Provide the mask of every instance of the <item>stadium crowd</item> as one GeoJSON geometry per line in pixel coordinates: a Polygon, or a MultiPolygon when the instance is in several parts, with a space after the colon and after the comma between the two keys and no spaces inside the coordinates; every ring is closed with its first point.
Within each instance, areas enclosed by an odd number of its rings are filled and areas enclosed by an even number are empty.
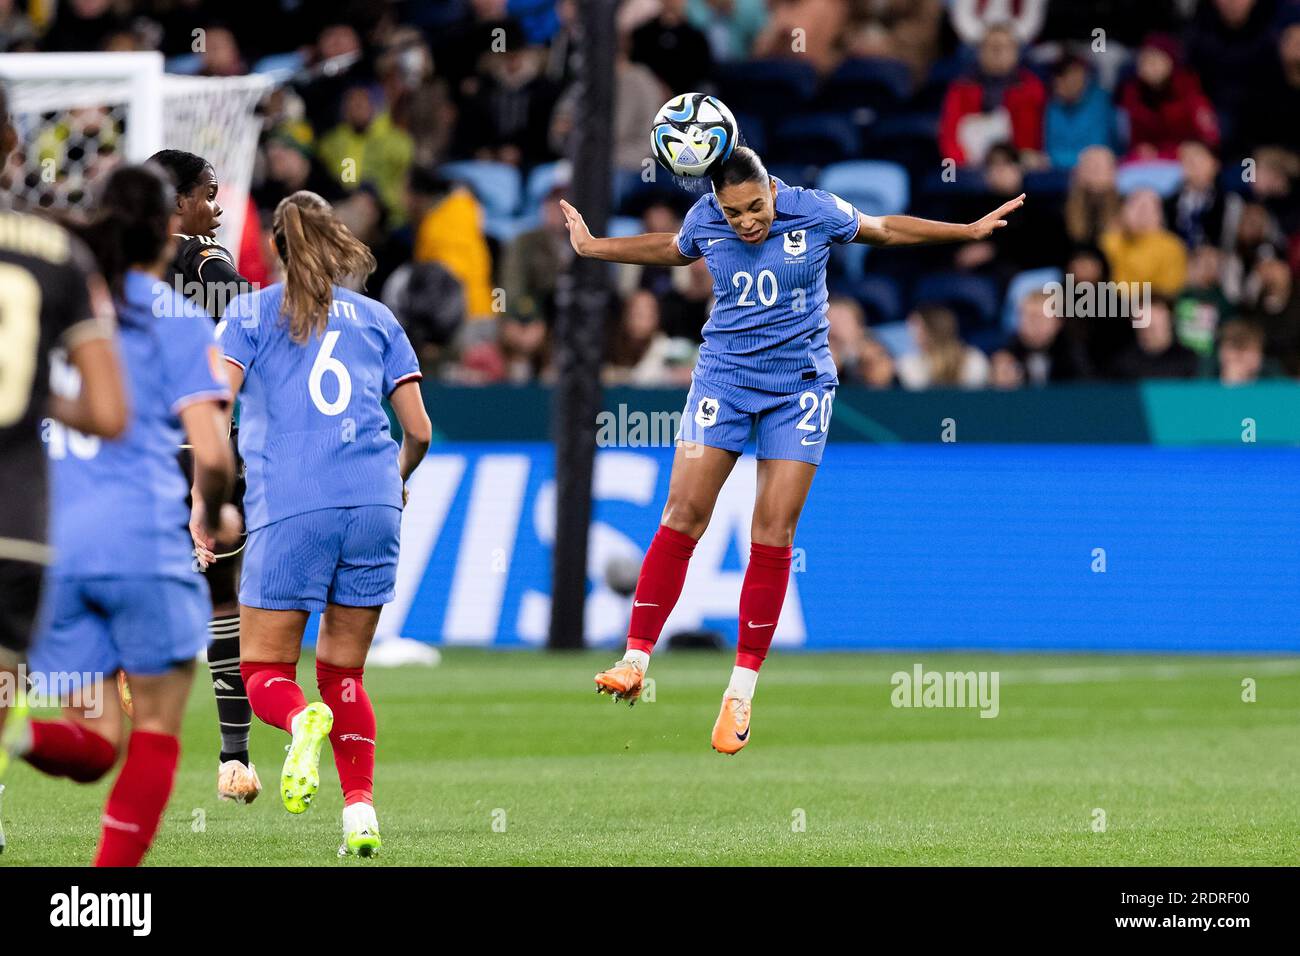
{"type": "MultiPolygon", "coordinates": [[[[1208,378],[1235,384],[1300,371],[1300,0],[643,0],[620,6],[612,148],[616,188],[611,234],[675,230],[694,198],[648,160],[650,118],[673,91],[715,91],[736,113],[744,138],[786,182],[830,188],[870,214],[901,213],[966,222],[1025,190],[1029,203],[994,240],[899,254],[855,246],[837,250],[831,271],[830,336],[842,381],[878,388],[1014,388],[1083,379],[1208,378]],[[1070,302],[1050,308],[1052,284],[1137,283],[1149,292],[1117,315],[1070,302]]],[[[0,0],[0,51],[162,50],[172,71],[219,77],[274,69],[294,78],[267,97],[251,201],[258,211],[240,244],[241,271],[254,281],[275,281],[264,234],[277,201],[301,187],[324,195],[380,262],[367,288],[384,299],[406,327],[428,375],[459,383],[547,381],[557,276],[572,257],[559,205],[573,176],[563,158],[583,112],[574,76],[583,45],[574,0],[414,0],[370,3],[290,0],[72,0],[32,5],[0,0]]],[[[687,385],[713,293],[701,260],[685,269],[618,266],[619,308],[610,320],[605,377],[610,384],[687,385]]]]}

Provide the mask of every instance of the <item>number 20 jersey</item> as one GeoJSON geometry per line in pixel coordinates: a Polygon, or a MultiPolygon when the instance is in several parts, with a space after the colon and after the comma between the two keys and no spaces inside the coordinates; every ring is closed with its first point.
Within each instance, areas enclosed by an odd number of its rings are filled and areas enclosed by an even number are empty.
{"type": "Polygon", "coordinates": [[[322,509],[379,505],[402,508],[401,481],[397,463],[397,450],[382,403],[399,385],[422,377],[413,348],[391,311],[379,302],[340,287],[334,286],[327,327],[301,344],[291,339],[287,319],[280,316],[284,285],[275,284],[231,301],[218,328],[218,340],[227,360],[244,369],[238,447],[246,465],[245,514],[249,531],[295,515],[322,509]]]}
{"type": "Polygon", "coordinates": [[[789,186],[777,179],[774,221],[767,239],[759,245],[743,242],[729,225],[713,193],[702,196],[688,212],[676,239],[680,253],[691,258],[704,257],[714,281],[715,304],[702,332],[704,340],[695,372],[697,377],[786,395],[811,385],[838,383],[828,343],[826,268],[831,243],[851,242],[858,230],[857,212],[848,202],[828,192],[789,186]]]}

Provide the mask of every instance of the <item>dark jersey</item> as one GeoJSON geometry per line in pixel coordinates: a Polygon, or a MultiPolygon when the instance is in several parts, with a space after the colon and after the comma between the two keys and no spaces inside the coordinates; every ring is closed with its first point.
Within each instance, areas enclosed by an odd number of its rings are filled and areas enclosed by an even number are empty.
{"type": "Polygon", "coordinates": [[[176,234],[179,244],[173,263],[175,289],[196,304],[216,321],[220,320],[226,306],[235,296],[252,290],[252,284],[237,272],[230,252],[215,239],[204,236],[191,236],[176,234]]]}
{"type": "Polygon", "coordinates": [[[42,424],[49,388],[51,350],[60,346],[70,351],[88,339],[112,336],[111,318],[94,315],[87,284],[88,275],[96,270],[89,252],[65,230],[49,221],[21,213],[0,212],[0,558],[44,562],[47,520],[46,454],[43,443],[42,424]]]}

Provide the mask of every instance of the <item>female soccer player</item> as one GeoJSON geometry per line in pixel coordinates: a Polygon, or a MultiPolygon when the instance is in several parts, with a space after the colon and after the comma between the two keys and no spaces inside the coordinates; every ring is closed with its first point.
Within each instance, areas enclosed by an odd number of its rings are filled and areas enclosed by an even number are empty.
{"type": "MultiPolygon", "coordinates": [[[[176,208],[173,226],[177,242],[169,279],[178,291],[200,306],[215,321],[221,320],[225,305],[239,295],[252,290],[252,285],[236,269],[230,252],[214,238],[223,211],[217,200],[219,183],[213,166],[204,158],[186,151],[167,149],[157,152],[148,160],[168,170],[176,186],[176,208]]],[[[248,751],[251,711],[239,669],[240,653],[239,612],[237,593],[241,552],[237,541],[221,541],[214,561],[204,567],[214,609],[208,625],[210,640],[207,657],[217,709],[221,741],[218,764],[218,797],[240,803],[253,802],[262,788],[248,751]]],[[[242,508],[243,484],[237,464],[234,506],[242,508]]],[[[187,455],[181,458],[188,469],[187,455]]]]}
{"type": "Polygon", "coordinates": [[[124,670],[132,686],[134,710],[125,761],[106,803],[96,866],[135,866],[149,849],[171,791],[179,754],[179,733],[197,655],[205,644],[210,603],[205,586],[193,571],[185,479],[175,465],[175,448],[185,438],[193,448],[196,493],[203,523],[215,537],[221,508],[233,483],[233,459],[226,440],[225,417],[230,391],[208,319],[161,280],[172,256],[167,232],[174,195],[162,172],[151,167],[127,166],[107,179],[95,220],[82,232],[110,286],[118,314],[120,347],[129,385],[130,422],[121,440],[105,442],[58,429],[47,440],[53,467],[52,541],[57,555],[31,661],[33,675],[66,695],[63,719],[31,721],[12,748],[37,769],[84,783],[100,779],[117,761],[124,730],[116,693],[103,694],[105,678],[124,670]],[[58,685],[51,675],[82,675],[58,685]]]}
{"type": "Polygon", "coordinates": [[[324,736],[329,735],[344,796],[342,854],[374,855],[381,844],[372,799],[377,721],[363,685],[364,664],[383,605],[393,599],[405,483],[427,452],[432,429],[420,394],[418,361],[404,332],[387,307],[338,285],[349,277],[370,275],[376,261],[317,194],[300,190],[279,203],[273,217],[273,235],[286,280],[232,302],[219,338],[241,406],[239,449],[246,463],[245,512],[249,535],[240,585],[242,672],[254,714],[293,736],[281,775],[281,797],[289,813],[305,812],[319,787],[318,762],[324,736]],[[295,678],[305,625],[310,611],[322,611],[315,667],[321,700],[309,705],[295,678]],[[387,396],[404,431],[400,449],[390,436],[381,402],[387,396]]]}
{"type": "Polygon", "coordinates": [[[635,594],[624,658],[595,677],[597,690],[632,703],[640,695],[651,652],[681,591],[692,551],[707,526],[720,491],[753,429],[757,428],[757,493],[752,521],[750,558],[740,595],[739,642],[734,669],[711,737],[714,750],[736,754],[749,741],[752,701],[759,670],[769,648],[787,590],[795,528],[825,444],[837,378],[827,339],[825,268],[831,243],[860,242],[880,247],[985,239],[1007,223],[1003,218],[1023,205],[1023,194],[969,226],[935,222],[904,216],[867,217],[842,199],[824,191],[790,186],[770,176],[755,151],[741,146],[711,174],[712,190],[693,205],[677,234],[646,234],[624,238],[593,238],[577,209],[562,202],[573,248],[579,255],[624,263],[666,266],[685,265],[703,256],[714,279],[715,306],[703,330],[704,339],[685,409],[661,524],[644,558],[635,594]]]}

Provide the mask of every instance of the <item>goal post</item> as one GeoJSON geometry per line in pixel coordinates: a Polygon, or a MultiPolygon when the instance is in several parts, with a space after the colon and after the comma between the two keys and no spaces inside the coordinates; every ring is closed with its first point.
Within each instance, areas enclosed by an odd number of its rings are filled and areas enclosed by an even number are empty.
{"type": "Polygon", "coordinates": [[[276,82],[265,75],[219,78],[167,75],[162,54],[155,52],[124,53],[29,53],[0,55],[0,76],[8,89],[9,109],[21,142],[5,172],[5,188],[25,204],[58,208],[79,207],[89,202],[93,183],[120,162],[142,162],[159,149],[172,148],[200,154],[214,164],[220,184],[218,199],[226,212],[217,237],[238,257],[260,126],[255,107],[276,82]]]}

